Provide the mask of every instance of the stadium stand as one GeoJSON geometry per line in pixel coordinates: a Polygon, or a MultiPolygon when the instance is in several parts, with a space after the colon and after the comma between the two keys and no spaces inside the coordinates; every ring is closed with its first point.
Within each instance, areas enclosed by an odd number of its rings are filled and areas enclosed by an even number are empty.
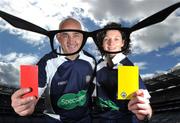
{"type": "Polygon", "coordinates": [[[150,119],[150,123],[180,123],[180,82],[180,68],[179,66],[170,70],[166,73],[160,74],[153,77],[149,79],[144,79],[146,85],[148,90],[149,90],[152,98],[151,99],[151,105],[153,109],[153,116],[151,120],[150,119]]]}

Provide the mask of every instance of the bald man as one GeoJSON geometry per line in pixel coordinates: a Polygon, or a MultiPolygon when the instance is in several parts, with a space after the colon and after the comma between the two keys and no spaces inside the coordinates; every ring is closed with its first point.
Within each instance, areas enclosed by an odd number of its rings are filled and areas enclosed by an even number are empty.
{"type": "MultiPolygon", "coordinates": [[[[90,101],[90,94],[88,90],[92,79],[89,79],[93,76],[95,65],[95,60],[91,55],[86,52],[82,50],[78,53],[73,55],[67,56],[62,56],[55,53],[51,52],[47,54],[38,62],[39,74],[39,97],[37,98],[33,96],[25,98],[20,98],[25,94],[30,92],[32,90],[29,88],[22,88],[17,91],[11,96],[12,102],[11,104],[15,112],[21,116],[25,116],[30,115],[34,112],[35,107],[39,99],[43,93],[45,93],[46,109],[44,112],[45,120],[48,123],[90,123],[91,121],[89,105],[90,101]]],[[[62,52],[66,54],[68,53],[72,53],[76,51],[81,47],[83,40],[83,35],[77,31],[67,31],[56,34],[56,37],[61,46],[56,49],[56,52],[62,52]]],[[[67,18],[60,23],[59,28],[61,30],[73,29],[74,30],[82,30],[80,22],[75,19],[71,18],[67,18]]]]}

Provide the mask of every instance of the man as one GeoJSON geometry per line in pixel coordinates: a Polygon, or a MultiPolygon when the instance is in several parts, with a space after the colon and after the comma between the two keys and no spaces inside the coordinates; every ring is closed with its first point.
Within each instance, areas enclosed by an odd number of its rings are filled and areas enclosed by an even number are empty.
{"type": "MultiPolygon", "coordinates": [[[[68,56],[60,56],[53,52],[47,54],[38,62],[39,74],[39,97],[45,92],[46,105],[47,104],[45,113],[47,123],[53,122],[74,123],[90,123],[91,119],[89,115],[89,102],[90,93],[89,89],[91,84],[91,78],[94,73],[95,61],[88,53],[84,51],[80,51],[79,53],[68,56]]],[[[56,33],[56,37],[61,46],[61,49],[59,46],[56,52],[62,52],[60,53],[70,54],[76,52],[81,47],[83,40],[83,36],[80,32],[76,31],[67,31],[68,29],[75,30],[81,30],[81,24],[76,20],[72,18],[68,18],[60,23],[59,28],[61,30],[66,30],[63,32],[56,33]]],[[[32,97],[20,98],[25,94],[31,91],[29,88],[22,88],[15,92],[12,96],[12,106],[15,112],[22,116],[31,115],[34,111],[34,110],[39,98],[32,97]]]]}

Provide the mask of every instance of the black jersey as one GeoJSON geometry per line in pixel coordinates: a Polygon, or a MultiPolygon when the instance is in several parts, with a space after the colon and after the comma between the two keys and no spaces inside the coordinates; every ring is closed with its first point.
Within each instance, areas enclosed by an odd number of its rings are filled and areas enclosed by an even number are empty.
{"type": "Polygon", "coordinates": [[[77,121],[89,115],[89,109],[88,105],[89,101],[89,91],[88,91],[94,72],[95,68],[95,62],[94,58],[84,51],[81,51],[78,57],[74,60],[70,60],[65,57],[66,56],[61,56],[57,55],[52,52],[46,55],[40,60],[38,64],[39,70],[39,90],[40,96],[44,91],[46,87],[46,92],[45,96],[48,102],[47,104],[48,111],[46,112],[53,113],[59,115],[61,120],[65,122],[70,122],[77,121]]]}

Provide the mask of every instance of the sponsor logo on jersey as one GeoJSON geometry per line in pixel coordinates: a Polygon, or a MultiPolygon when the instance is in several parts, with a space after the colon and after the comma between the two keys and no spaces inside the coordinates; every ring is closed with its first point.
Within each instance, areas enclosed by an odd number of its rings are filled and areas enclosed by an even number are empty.
{"type": "Polygon", "coordinates": [[[119,110],[119,108],[115,103],[110,100],[105,100],[99,97],[98,98],[98,99],[96,103],[98,103],[96,104],[103,108],[108,108],[112,110],[119,110]]]}
{"type": "Polygon", "coordinates": [[[76,94],[72,93],[65,94],[58,99],[57,104],[58,107],[61,108],[68,110],[76,108],[78,106],[83,106],[86,102],[87,98],[86,100],[86,95],[87,91],[86,90],[82,90],[80,91],[76,94]]]}

